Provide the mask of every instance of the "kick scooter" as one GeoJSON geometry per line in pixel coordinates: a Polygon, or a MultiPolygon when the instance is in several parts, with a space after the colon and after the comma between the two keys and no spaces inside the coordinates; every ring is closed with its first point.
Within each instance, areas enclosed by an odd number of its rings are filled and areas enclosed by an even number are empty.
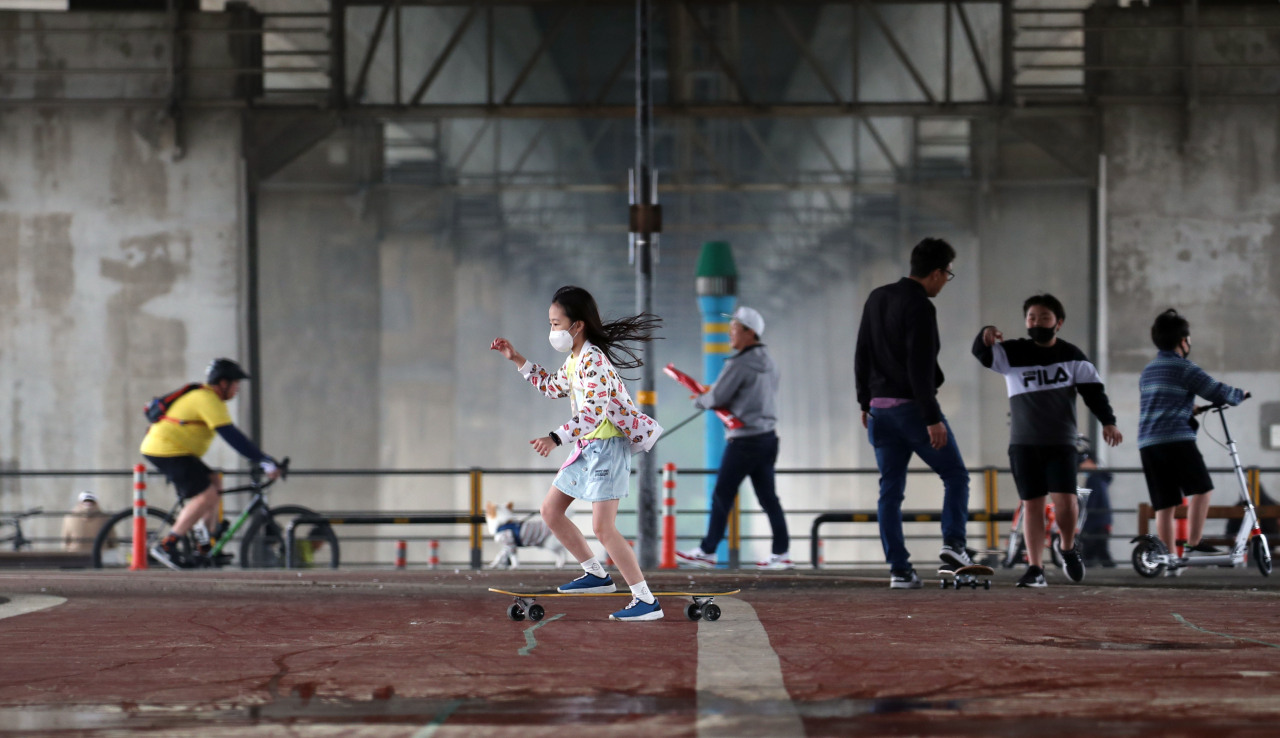
{"type": "Polygon", "coordinates": [[[1197,407],[1193,413],[1213,412],[1218,414],[1223,428],[1225,444],[1232,461],[1241,501],[1245,509],[1242,522],[1230,551],[1223,554],[1188,557],[1180,557],[1170,552],[1159,536],[1148,534],[1134,538],[1131,542],[1136,543],[1132,556],[1133,567],[1139,575],[1149,578],[1157,577],[1167,569],[1173,570],[1181,567],[1206,566],[1238,567],[1245,565],[1246,557],[1251,558],[1263,576],[1270,576],[1272,565],[1270,545],[1260,529],[1256,512],[1249,494],[1247,482],[1235,442],[1230,433],[1224,415],[1229,406],[1223,404],[1197,407]]]}

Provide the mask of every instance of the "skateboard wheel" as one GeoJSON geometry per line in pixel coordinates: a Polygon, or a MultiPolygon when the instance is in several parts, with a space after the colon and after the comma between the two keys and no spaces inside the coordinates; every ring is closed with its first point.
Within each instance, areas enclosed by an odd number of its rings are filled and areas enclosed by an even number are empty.
{"type": "Polygon", "coordinates": [[[711,603],[704,606],[703,611],[703,618],[709,621],[715,621],[719,619],[721,615],[721,610],[718,605],[711,603]]]}
{"type": "Polygon", "coordinates": [[[513,621],[521,621],[525,619],[525,614],[522,608],[518,604],[512,603],[507,609],[507,616],[513,621]]]}
{"type": "Polygon", "coordinates": [[[695,603],[689,603],[685,609],[685,613],[689,620],[696,621],[702,618],[703,613],[701,607],[695,603]]]}
{"type": "Polygon", "coordinates": [[[990,582],[991,581],[987,580],[983,582],[983,585],[984,589],[989,590],[990,588],[990,582]]]}
{"type": "Polygon", "coordinates": [[[540,605],[536,604],[532,604],[528,610],[528,615],[529,619],[536,622],[542,620],[545,614],[544,608],[540,605]]]}

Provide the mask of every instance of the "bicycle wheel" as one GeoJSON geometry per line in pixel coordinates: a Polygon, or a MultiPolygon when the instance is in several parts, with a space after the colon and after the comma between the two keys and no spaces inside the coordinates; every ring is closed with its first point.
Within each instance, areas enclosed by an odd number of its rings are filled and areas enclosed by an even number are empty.
{"type": "MultiPolygon", "coordinates": [[[[108,518],[96,535],[92,553],[93,568],[126,568],[132,565],[134,530],[133,513],[132,509],[127,509],[108,518]]],[[[167,511],[149,506],[146,510],[146,527],[147,539],[144,546],[148,551],[172,525],[174,519],[167,511]]]]}
{"type": "MultiPolygon", "coordinates": [[[[255,517],[248,527],[240,547],[240,563],[243,568],[285,568],[286,531],[289,524],[296,518],[303,515],[316,515],[314,511],[302,506],[288,505],[274,508],[255,517]]],[[[291,568],[338,568],[340,554],[338,541],[331,526],[325,525],[301,525],[296,531],[294,557],[291,568]]]]}
{"type": "Polygon", "coordinates": [[[1005,555],[1001,563],[1002,568],[1011,568],[1025,559],[1025,541],[1021,529],[1023,506],[1020,505],[1015,512],[1010,531],[1005,555]]]}

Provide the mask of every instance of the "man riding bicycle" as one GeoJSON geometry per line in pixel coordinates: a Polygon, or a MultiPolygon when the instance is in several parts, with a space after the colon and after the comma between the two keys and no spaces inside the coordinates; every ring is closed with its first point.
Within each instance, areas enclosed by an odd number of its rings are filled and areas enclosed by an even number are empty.
{"type": "MultiPolygon", "coordinates": [[[[251,378],[235,361],[218,357],[207,367],[205,383],[177,397],[158,420],[151,424],[140,449],[145,458],[167,478],[185,504],[167,536],[150,549],[151,556],[171,569],[183,569],[185,564],[177,550],[177,542],[201,522],[207,531],[215,528],[222,479],[202,461],[216,434],[252,463],[260,465],[269,478],[274,479],[280,475],[274,459],[267,455],[233,425],[226,403],[236,396],[241,381],[251,378]]],[[[208,541],[200,541],[201,553],[207,553],[211,547],[208,541]]]]}

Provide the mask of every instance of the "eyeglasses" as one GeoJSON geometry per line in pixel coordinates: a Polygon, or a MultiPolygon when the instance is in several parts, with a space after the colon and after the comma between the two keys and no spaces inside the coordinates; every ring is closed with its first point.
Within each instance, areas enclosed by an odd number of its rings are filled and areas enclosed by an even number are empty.
{"type": "Polygon", "coordinates": [[[944,269],[947,275],[947,281],[953,281],[956,276],[954,272],[949,268],[944,269]]]}

